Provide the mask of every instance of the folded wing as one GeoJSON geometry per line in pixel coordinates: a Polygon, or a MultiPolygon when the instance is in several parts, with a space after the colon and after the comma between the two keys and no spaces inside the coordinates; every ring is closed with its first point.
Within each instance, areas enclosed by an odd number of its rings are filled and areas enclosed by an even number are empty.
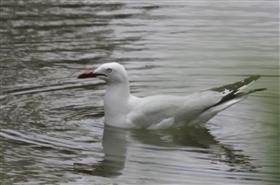
{"type": "Polygon", "coordinates": [[[251,76],[238,82],[196,93],[191,94],[187,96],[152,96],[144,98],[140,98],[136,105],[135,103],[127,117],[128,120],[139,127],[148,128],[161,128],[173,126],[178,125],[185,123],[190,122],[202,116],[206,116],[208,120],[210,118],[220,111],[240,101],[249,94],[257,91],[266,90],[264,89],[256,89],[249,91],[245,92],[241,91],[250,84],[259,78],[259,76],[251,76]]]}

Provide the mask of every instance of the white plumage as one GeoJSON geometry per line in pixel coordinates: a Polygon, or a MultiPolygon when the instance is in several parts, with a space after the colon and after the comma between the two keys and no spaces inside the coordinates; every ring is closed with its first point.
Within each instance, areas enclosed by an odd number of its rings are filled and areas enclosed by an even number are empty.
{"type": "Polygon", "coordinates": [[[129,82],[127,73],[125,69],[121,64],[115,63],[107,63],[100,66],[93,72],[85,72],[80,74],[78,78],[83,78],[96,77],[103,80],[108,84],[104,98],[105,124],[112,126],[126,128],[136,128],[159,129],[174,127],[179,127],[188,124],[205,123],[219,112],[242,100],[247,97],[248,94],[266,89],[256,89],[245,92],[240,92],[245,88],[261,76],[251,76],[239,82],[199,92],[184,96],[179,96],[159,95],[140,98],[130,94],[129,82]]]}

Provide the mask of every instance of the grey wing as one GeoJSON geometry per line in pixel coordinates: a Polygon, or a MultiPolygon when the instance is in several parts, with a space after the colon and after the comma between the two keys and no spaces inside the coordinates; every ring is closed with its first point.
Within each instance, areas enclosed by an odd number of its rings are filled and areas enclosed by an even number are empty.
{"type": "Polygon", "coordinates": [[[206,113],[208,118],[214,115],[220,111],[242,100],[249,94],[259,91],[265,90],[265,88],[257,89],[245,92],[240,92],[245,88],[253,82],[257,80],[261,76],[251,76],[239,82],[230,84],[220,87],[196,93],[186,96],[182,97],[176,96],[157,96],[144,98],[139,101],[138,105],[133,108],[130,114],[128,114],[128,118],[131,122],[135,123],[141,127],[148,127],[154,124],[157,124],[164,121],[172,122],[189,122],[206,113]],[[208,114],[210,111],[210,116],[208,114]]]}
{"type": "Polygon", "coordinates": [[[189,98],[185,103],[184,107],[181,112],[177,114],[177,120],[183,119],[186,121],[191,121],[199,116],[203,120],[207,120],[213,116],[217,113],[246,98],[250,94],[259,91],[265,90],[265,88],[255,89],[246,92],[242,92],[242,90],[247,88],[251,84],[261,77],[258,75],[254,75],[246,78],[240,81],[215,88],[210,89],[197,94],[193,94],[193,98],[189,98]]]}
{"type": "Polygon", "coordinates": [[[208,91],[204,91],[197,93],[191,94],[193,95],[188,96],[184,102],[184,104],[180,110],[175,114],[176,122],[180,123],[181,122],[185,123],[193,120],[200,116],[203,112],[219,102],[223,97],[224,96],[222,93],[209,90],[208,91]]]}
{"type": "Polygon", "coordinates": [[[139,127],[145,128],[158,123],[164,120],[174,116],[179,109],[183,106],[183,104],[180,100],[181,98],[169,96],[152,96],[150,97],[142,98],[136,107],[134,107],[128,115],[128,118],[131,122],[139,127]]]}
{"type": "Polygon", "coordinates": [[[218,102],[222,98],[221,93],[216,92],[212,91],[205,91],[197,93],[187,96],[183,97],[175,96],[158,96],[150,97],[142,99],[138,106],[135,107],[128,116],[131,122],[140,127],[149,127],[156,124],[163,123],[169,125],[181,121],[187,122],[193,119],[206,109],[211,106],[218,102]]]}

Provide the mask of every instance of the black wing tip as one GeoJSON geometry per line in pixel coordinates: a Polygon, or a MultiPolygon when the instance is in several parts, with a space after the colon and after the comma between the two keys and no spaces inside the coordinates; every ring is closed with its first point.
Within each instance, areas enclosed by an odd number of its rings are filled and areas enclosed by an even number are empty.
{"type": "Polygon", "coordinates": [[[243,87],[243,85],[247,85],[254,81],[258,80],[261,76],[262,75],[252,75],[248,77],[241,81],[242,85],[243,87]]]}
{"type": "Polygon", "coordinates": [[[261,76],[262,75],[252,75],[242,80],[231,84],[227,84],[227,85],[215,88],[209,89],[211,90],[221,92],[225,90],[229,90],[233,92],[233,93],[237,92],[240,88],[249,84],[253,82],[254,81],[258,80],[261,76]]]}
{"type": "Polygon", "coordinates": [[[266,88],[257,88],[259,89],[254,89],[248,92],[251,93],[257,92],[260,91],[264,91],[268,89],[266,88]]]}
{"type": "Polygon", "coordinates": [[[251,81],[255,81],[258,80],[261,76],[262,75],[252,75],[245,79],[246,80],[251,81]]]}

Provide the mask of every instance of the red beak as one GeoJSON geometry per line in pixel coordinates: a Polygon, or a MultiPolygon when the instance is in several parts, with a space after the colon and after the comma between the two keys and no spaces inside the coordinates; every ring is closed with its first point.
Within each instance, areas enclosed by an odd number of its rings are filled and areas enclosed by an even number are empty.
{"type": "Polygon", "coordinates": [[[84,71],[86,72],[82,72],[78,77],[79,79],[84,78],[93,78],[97,76],[96,74],[91,71],[84,71]]]}

